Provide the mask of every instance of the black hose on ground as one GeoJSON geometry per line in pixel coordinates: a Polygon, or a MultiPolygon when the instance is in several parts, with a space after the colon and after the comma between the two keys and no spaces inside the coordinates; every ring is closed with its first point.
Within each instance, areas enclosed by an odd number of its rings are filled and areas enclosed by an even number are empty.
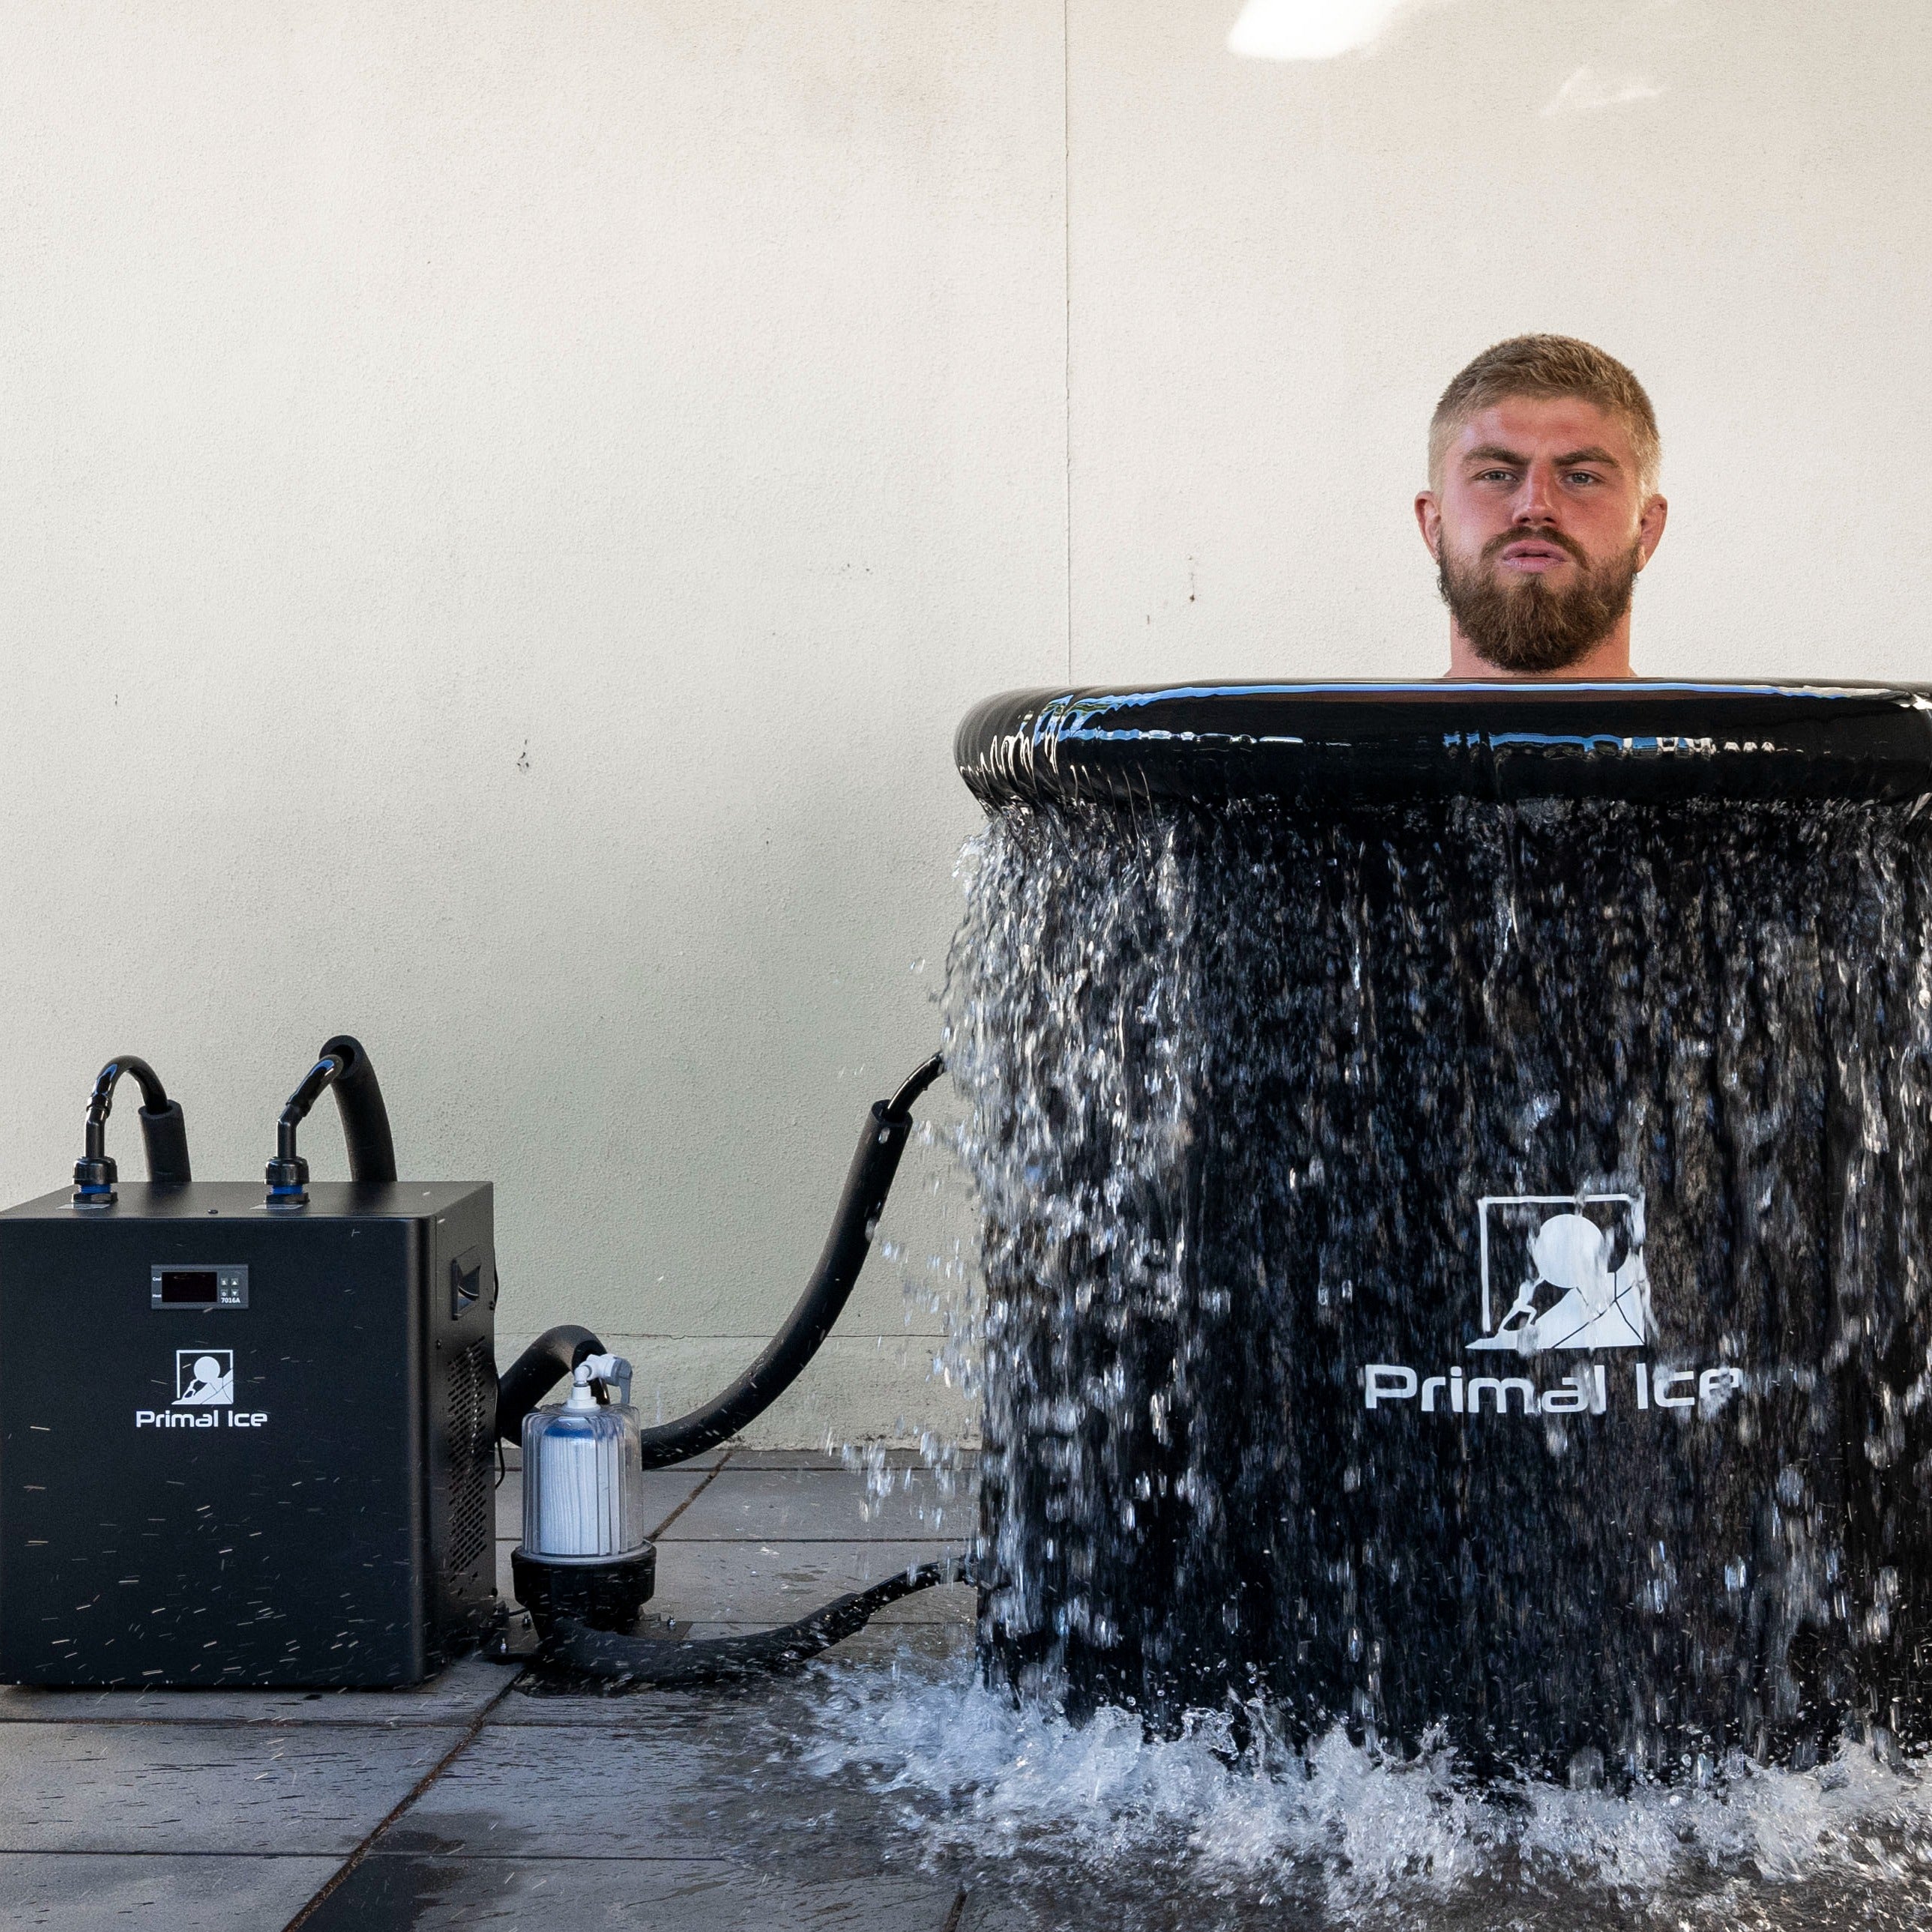
{"type": "Polygon", "coordinates": [[[548,1669],[618,1688],[692,1688],[793,1668],[858,1631],[882,1608],[916,1592],[968,1580],[962,1560],[952,1558],[925,1564],[861,1592],[846,1594],[803,1618],[768,1631],[742,1636],[682,1641],[644,1638],[595,1630],[578,1621],[559,1619],[536,1661],[548,1669]]]}
{"type": "Polygon", "coordinates": [[[869,1111],[825,1245],[804,1292],[774,1339],[748,1370],[714,1401],[669,1423],[642,1431],[643,1465],[647,1470],[677,1463],[724,1442],[768,1408],[808,1364],[842,1312],[858,1278],[912,1126],[911,1105],[944,1072],[944,1060],[936,1054],[914,1071],[890,1100],[874,1103],[869,1111]]]}
{"type": "Polygon", "coordinates": [[[570,1375],[579,1363],[590,1355],[605,1354],[603,1343],[593,1332],[577,1324],[563,1324],[553,1327],[537,1337],[499,1378],[495,1432],[503,1442],[519,1443],[523,1420],[559,1380],[570,1375]]]}

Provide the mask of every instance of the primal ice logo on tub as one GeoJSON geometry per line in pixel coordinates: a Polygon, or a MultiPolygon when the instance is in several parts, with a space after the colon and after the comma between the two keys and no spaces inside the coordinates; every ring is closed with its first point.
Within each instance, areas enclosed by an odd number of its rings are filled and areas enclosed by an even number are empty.
{"type": "MultiPolygon", "coordinates": [[[[1367,1364],[1360,1374],[1367,1409],[1414,1402],[1421,1413],[1472,1416],[1514,1412],[1526,1415],[1605,1413],[1613,1401],[1608,1364],[1576,1358],[1601,1351],[1646,1349],[1660,1342],[1645,1257],[1645,1211],[1642,1195],[1606,1192],[1558,1196],[1481,1196],[1478,1204],[1479,1330],[1466,1346],[1473,1356],[1503,1358],[1425,1376],[1404,1364],[1367,1364]],[[1525,1372],[1541,1363],[1564,1371],[1556,1378],[1525,1372]]],[[[1641,1358],[1630,1365],[1628,1396],[1639,1409],[1699,1410],[1714,1415],[1744,1384],[1742,1370],[1726,1365],[1693,1370],[1641,1358]]]]}
{"type": "Polygon", "coordinates": [[[175,1401],[164,1410],[137,1409],[135,1418],[136,1428],[258,1428],[268,1420],[266,1412],[239,1412],[235,1408],[235,1358],[232,1348],[189,1348],[175,1351],[175,1401]]]}
{"type": "MultiPolygon", "coordinates": [[[[1484,1196],[1478,1203],[1481,1334],[1468,1345],[1472,1351],[1508,1351],[1531,1356],[1546,1349],[1636,1348],[1657,1336],[1645,1263],[1643,1205],[1641,1198],[1628,1194],[1589,1194],[1569,1197],[1484,1196]],[[1501,1300],[1492,1287],[1492,1261],[1525,1250],[1522,1280],[1506,1310],[1493,1319],[1501,1300]]],[[[1498,1270],[1507,1282],[1507,1259],[1498,1270]]]]}

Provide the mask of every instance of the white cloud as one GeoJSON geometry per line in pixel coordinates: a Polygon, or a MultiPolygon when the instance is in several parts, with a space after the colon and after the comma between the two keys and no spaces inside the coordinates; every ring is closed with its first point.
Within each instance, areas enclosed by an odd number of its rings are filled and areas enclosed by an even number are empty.
{"type": "Polygon", "coordinates": [[[1644,76],[1632,75],[1620,77],[1606,76],[1586,65],[1575,70],[1539,112],[1542,117],[1596,112],[1614,106],[1660,97],[1666,90],[1644,76]]]}
{"type": "Polygon", "coordinates": [[[1410,0],[1247,0],[1228,38],[1228,50],[1240,56],[1282,61],[1326,59],[1365,49],[1372,44],[1410,0]]]}

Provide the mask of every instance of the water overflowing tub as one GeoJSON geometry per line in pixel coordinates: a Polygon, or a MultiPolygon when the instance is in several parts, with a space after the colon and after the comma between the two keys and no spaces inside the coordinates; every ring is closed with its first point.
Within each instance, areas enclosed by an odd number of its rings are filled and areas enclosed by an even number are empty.
{"type": "Polygon", "coordinates": [[[1261,1700],[1304,1737],[1340,1724],[1406,1750],[1446,1737],[1472,1762],[1569,1774],[1688,1775],[1734,1751],[1803,1766],[1848,1729],[1894,1754],[1932,1732],[1932,707],[1911,689],[1641,683],[1596,686],[1238,686],[1004,696],[965,720],[958,762],[989,813],[951,967],[946,1059],[966,1094],[987,1285],[980,1655],[992,1679],[1080,1711],[1114,1702],[1170,1728],[1185,1709],[1261,1700]]]}

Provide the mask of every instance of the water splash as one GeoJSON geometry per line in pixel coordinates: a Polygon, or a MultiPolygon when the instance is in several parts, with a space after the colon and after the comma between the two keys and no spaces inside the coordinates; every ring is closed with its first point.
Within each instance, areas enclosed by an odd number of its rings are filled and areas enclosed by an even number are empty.
{"type": "Polygon", "coordinates": [[[1195,1714],[1177,1736],[1149,1741],[1131,1714],[1105,1709],[1076,1725],[1055,1709],[982,1690],[964,1662],[933,1677],[832,1668],[820,1673],[794,1754],[820,1780],[859,1780],[889,1808],[892,1826],[923,1864],[973,1873],[999,1893],[1012,1926],[1186,1924],[1193,1932],[1287,1924],[1379,1926],[1908,1926],[1932,1910],[1932,1781],[1898,1772],[1856,1747],[1806,1772],[1765,1769],[1739,1757],[1689,1790],[1642,1785],[1626,1796],[1532,1783],[1499,1789],[1472,1784],[1445,1748],[1399,1764],[1330,1731],[1302,1752],[1268,1726],[1259,1709],[1240,1736],[1226,1714],[1195,1714]]]}

